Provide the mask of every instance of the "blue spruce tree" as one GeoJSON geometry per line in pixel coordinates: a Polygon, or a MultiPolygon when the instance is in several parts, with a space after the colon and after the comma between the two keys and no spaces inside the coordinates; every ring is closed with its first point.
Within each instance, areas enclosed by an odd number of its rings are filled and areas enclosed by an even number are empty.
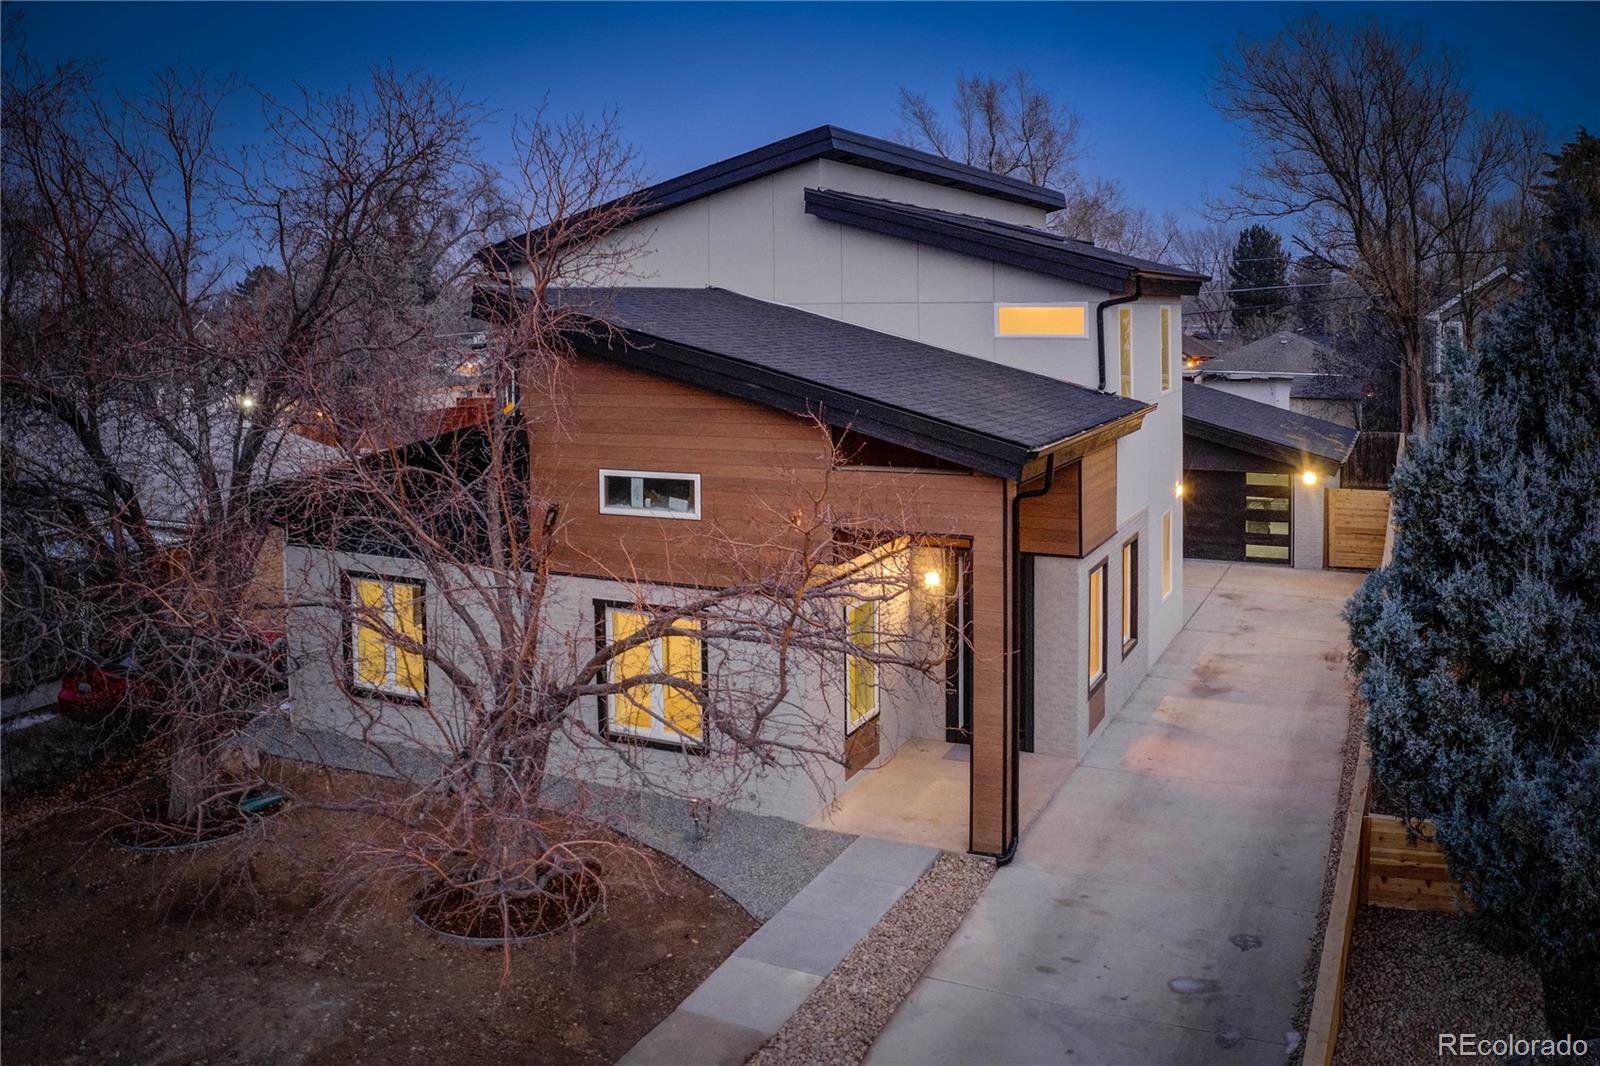
{"type": "Polygon", "coordinates": [[[1430,436],[1414,441],[1391,486],[1397,537],[1391,565],[1372,573],[1347,608],[1375,775],[1412,817],[1429,819],[1486,932],[1502,947],[1527,951],[1543,973],[1552,1030],[1600,1036],[1600,238],[1600,212],[1578,183],[1559,179],[1546,198],[1545,223],[1519,264],[1525,290],[1490,320],[1476,352],[1456,346],[1447,356],[1446,393],[1430,436]]]}

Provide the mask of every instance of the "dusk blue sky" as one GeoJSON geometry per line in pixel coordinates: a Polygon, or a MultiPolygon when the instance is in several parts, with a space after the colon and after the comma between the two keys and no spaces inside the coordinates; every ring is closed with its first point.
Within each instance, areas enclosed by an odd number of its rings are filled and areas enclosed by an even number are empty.
{"type": "MultiPolygon", "coordinates": [[[[825,122],[883,136],[896,129],[897,86],[905,84],[945,101],[957,72],[1001,74],[1020,66],[1083,117],[1090,148],[1084,171],[1123,181],[1131,200],[1156,213],[1174,209],[1187,225],[1198,221],[1207,196],[1226,191],[1245,163],[1239,136],[1209,105],[1206,92],[1219,53],[1240,34],[1266,35],[1310,6],[1340,21],[1377,15],[1460,50],[1481,106],[1539,116],[1559,141],[1581,123],[1600,128],[1600,4],[987,4],[736,5],[660,4],[49,4],[5,3],[8,30],[17,14],[37,57],[99,56],[108,89],[133,89],[161,65],[198,67],[280,93],[297,82],[322,91],[359,83],[372,63],[427,68],[503,113],[487,139],[491,152],[504,135],[504,118],[548,98],[556,112],[616,110],[654,179],[669,176],[825,122]]],[[[227,110],[231,140],[249,141],[258,127],[258,106],[241,93],[227,110]]]]}

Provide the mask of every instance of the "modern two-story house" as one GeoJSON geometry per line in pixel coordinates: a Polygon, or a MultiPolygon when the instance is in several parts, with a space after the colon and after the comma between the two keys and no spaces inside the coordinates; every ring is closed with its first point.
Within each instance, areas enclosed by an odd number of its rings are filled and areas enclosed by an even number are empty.
{"type": "MultiPolygon", "coordinates": [[[[912,737],[969,746],[968,846],[976,853],[1007,856],[1018,838],[1019,753],[1032,751],[1079,759],[1182,626],[1183,401],[1181,296],[1198,291],[1202,276],[1059,237],[1045,226],[1060,193],[827,125],[673,178],[644,191],[622,235],[640,248],[628,283],[601,291],[566,289],[561,297],[593,308],[611,330],[582,337],[562,389],[567,418],[544,421],[531,402],[533,465],[564,515],[551,606],[582,639],[612,641],[634,624],[616,581],[621,571],[664,589],[730,582],[729,560],[696,534],[711,524],[758,539],[791,491],[824,473],[814,418],[829,424],[847,465],[831,474],[842,500],[893,500],[927,556],[914,564],[928,579],[898,608],[949,621],[965,638],[941,677],[900,686],[882,701],[853,674],[796,688],[796,701],[837,697],[837,765],[821,793],[804,775],[775,772],[753,778],[740,805],[804,821],[887,762],[912,737]]],[[[304,655],[295,679],[295,705],[313,716],[367,664],[381,684],[438,700],[451,683],[389,648],[360,648],[337,659],[304,655]]],[[[343,587],[345,595],[427,599],[399,560],[290,544],[284,561],[291,586],[343,587]]],[[[702,772],[681,753],[705,726],[691,707],[665,712],[670,728],[612,702],[590,709],[605,731],[652,741],[629,755],[665,774],[702,772]]],[[[701,659],[664,647],[639,669],[704,669],[701,659]]],[[[449,623],[426,611],[427,632],[449,623]]]]}

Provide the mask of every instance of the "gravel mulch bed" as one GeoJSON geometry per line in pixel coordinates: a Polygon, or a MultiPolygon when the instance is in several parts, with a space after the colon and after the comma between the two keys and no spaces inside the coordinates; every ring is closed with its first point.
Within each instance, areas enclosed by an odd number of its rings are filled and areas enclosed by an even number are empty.
{"type": "Polygon", "coordinates": [[[850,1066],[863,1060],[872,1043],[929,964],[953,934],[996,870],[992,863],[968,856],[945,853],[893,906],[750,1061],[749,1066],[813,1066],[818,1063],[850,1066]]]}
{"type": "Polygon", "coordinates": [[[1496,955],[1471,933],[1466,918],[1445,914],[1363,906],[1358,910],[1347,967],[1341,1027],[1337,1039],[1335,1066],[1404,1066],[1439,1061],[1438,1033],[1473,1033],[1485,1037],[1519,1036],[1538,1039],[1548,1035],[1540,978],[1525,958],[1496,955]]]}

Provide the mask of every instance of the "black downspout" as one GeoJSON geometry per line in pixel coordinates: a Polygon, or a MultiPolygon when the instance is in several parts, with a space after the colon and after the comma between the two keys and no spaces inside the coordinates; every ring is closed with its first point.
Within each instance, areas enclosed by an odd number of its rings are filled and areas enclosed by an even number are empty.
{"type": "Polygon", "coordinates": [[[1021,503],[1024,499],[1040,497],[1052,491],[1055,466],[1054,454],[1047,456],[1042,486],[1034,490],[1018,491],[1012,501],[1011,524],[1012,551],[1011,556],[1011,665],[1008,696],[1012,714],[1009,743],[1011,752],[1009,785],[1011,836],[1010,844],[996,860],[997,867],[1007,865],[1014,857],[1020,838],[1019,788],[1020,768],[1019,722],[1022,655],[1022,636],[1021,553],[1019,536],[1021,503]]]}
{"type": "Polygon", "coordinates": [[[1096,311],[1098,367],[1098,390],[1104,393],[1107,388],[1107,368],[1104,338],[1104,328],[1103,311],[1110,307],[1135,301],[1142,297],[1142,275],[1135,272],[1133,276],[1135,286],[1133,293],[1108,299],[1097,304],[1096,311]]]}

